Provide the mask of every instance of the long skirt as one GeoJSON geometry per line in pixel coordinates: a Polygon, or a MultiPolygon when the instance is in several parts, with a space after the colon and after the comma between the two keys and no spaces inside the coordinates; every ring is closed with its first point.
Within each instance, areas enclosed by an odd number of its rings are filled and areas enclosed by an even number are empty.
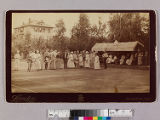
{"type": "Polygon", "coordinates": [[[67,68],[75,68],[75,66],[74,61],[69,59],[67,63],[67,68]]]}
{"type": "Polygon", "coordinates": [[[41,61],[40,60],[36,60],[36,68],[37,70],[41,70],[41,61]]]}
{"type": "Polygon", "coordinates": [[[90,68],[90,61],[88,60],[86,61],[85,62],[85,66],[86,68],[90,68]]]}
{"type": "Polygon", "coordinates": [[[63,69],[64,67],[64,63],[63,59],[58,58],[56,61],[56,68],[59,69],[63,69]]]}
{"type": "Polygon", "coordinates": [[[15,70],[20,70],[20,60],[19,59],[15,59],[15,70]]]}
{"type": "Polygon", "coordinates": [[[84,66],[83,58],[81,59],[79,59],[79,66],[82,67],[84,66]]]}
{"type": "Polygon", "coordinates": [[[100,66],[100,62],[94,62],[94,69],[101,69],[100,66]]]}
{"type": "Polygon", "coordinates": [[[37,70],[37,62],[35,61],[34,60],[31,64],[31,71],[33,71],[37,70]]]}
{"type": "Polygon", "coordinates": [[[50,63],[50,69],[56,69],[56,59],[53,59],[50,63]]]}

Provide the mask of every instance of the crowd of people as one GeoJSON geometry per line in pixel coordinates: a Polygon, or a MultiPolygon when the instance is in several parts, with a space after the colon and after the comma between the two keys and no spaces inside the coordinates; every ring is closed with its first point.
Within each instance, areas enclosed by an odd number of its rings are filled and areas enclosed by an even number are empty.
{"type": "MultiPolygon", "coordinates": [[[[82,51],[66,51],[62,53],[63,52],[59,52],[56,50],[46,50],[45,52],[41,53],[37,50],[35,51],[31,50],[33,51],[29,51],[28,56],[27,54],[26,60],[28,64],[28,70],[29,72],[34,69],[35,70],[44,70],[42,69],[48,70],[52,70],[60,68],[68,69],[71,68],[87,68],[100,69],[100,62],[98,54],[95,52],[82,51]]],[[[19,66],[20,60],[22,58],[19,51],[18,50],[14,56],[15,63],[16,69],[17,71],[19,66]]]]}
{"type": "MultiPolygon", "coordinates": [[[[142,61],[143,54],[141,53],[137,54],[123,55],[114,55],[110,53],[104,52],[101,54],[97,53],[99,52],[91,51],[70,51],[60,52],[56,50],[47,50],[43,52],[41,52],[37,50],[33,50],[29,51],[25,60],[26,60],[28,64],[28,68],[27,69],[29,72],[33,70],[38,70],[36,71],[43,70],[53,70],[61,68],[67,69],[72,68],[76,68],[99,69],[103,68],[101,66],[106,69],[107,68],[107,64],[117,64],[122,65],[126,64],[127,65],[131,65],[136,64],[141,65],[143,60],[142,61]]],[[[17,51],[15,55],[14,56],[16,70],[19,70],[20,65],[20,61],[22,58],[21,54],[20,56],[20,51],[17,51]]]]}

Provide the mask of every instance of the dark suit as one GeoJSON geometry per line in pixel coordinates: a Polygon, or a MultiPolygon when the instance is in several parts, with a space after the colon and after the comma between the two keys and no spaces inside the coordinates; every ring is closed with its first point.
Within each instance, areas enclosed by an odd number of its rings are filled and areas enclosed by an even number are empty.
{"type": "Polygon", "coordinates": [[[69,53],[65,52],[63,54],[64,66],[65,70],[67,67],[68,54],[69,53]]]}

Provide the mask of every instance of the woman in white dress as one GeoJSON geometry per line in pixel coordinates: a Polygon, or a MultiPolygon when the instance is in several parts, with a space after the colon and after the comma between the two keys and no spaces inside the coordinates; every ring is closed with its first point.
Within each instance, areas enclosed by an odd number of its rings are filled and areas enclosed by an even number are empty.
{"type": "Polygon", "coordinates": [[[57,50],[54,50],[51,54],[51,58],[50,69],[54,69],[53,70],[57,68],[56,64],[57,58],[56,59],[57,55],[57,50]]]}
{"type": "Polygon", "coordinates": [[[74,60],[73,56],[73,52],[71,52],[68,57],[67,68],[75,68],[74,60]]]}
{"type": "Polygon", "coordinates": [[[41,63],[42,59],[41,55],[37,49],[35,56],[36,56],[35,60],[36,58],[35,65],[36,63],[36,68],[37,70],[41,70],[41,63]]]}
{"type": "Polygon", "coordinates": [[[78,56],[79,66],[81,69],[83,66],[83,57],[81,52],[78,56]]]}
{"type": "Polygon", "coordinates": [[[19,51],[16,51],[18,52],[14,55],[15,63],[15,70],[17,70],[17,72],[20,68],[20,61],[21,57],[19,53],[19,51]]]}
{"type": "Polygon", "coordinates": [[[99,56],[96,54],[94,62],[94,69],[101,69],[100,66],[99,56]]]}
{"type": "Polygon", "coordinates": [[[35,52],[36,51],[32,52],[31,56],[32,60],[32,70],[37,70],[37,61],[36,63],[37,56],[35,52]]]}
{"type": "Polygon", "coordinates": [[[120,61],[120,65],[123,65],[125,61],[125,55],[122,55],[120,61]]]}
{"type": "Polygon", "coordinates": [[[85,62],[84,68],[85,67],[86,68],[90,68],[90,56],[88,51],[86,51],[85,62]]]}
{"type": "Polygon", "coordinates": [[[127,65],[132,65],[133,57],[133,53],[130,57],[130,58],[127,59],[126,62],[127,65]]]}

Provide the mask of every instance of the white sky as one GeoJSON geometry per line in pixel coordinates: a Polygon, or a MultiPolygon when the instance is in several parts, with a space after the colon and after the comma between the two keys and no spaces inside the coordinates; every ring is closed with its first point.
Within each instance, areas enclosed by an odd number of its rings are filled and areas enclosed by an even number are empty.
{"type": "MultiPolygon", "coordinates": [[[[80,13],[13,13],[12,16],[12,28],[13,28],[21,26],[23,22],[26,23],[28,23],[29,17],[32,20],[36,20],[40,21],[42,20],[48,25],[54,27],[57,22],[59,19],[63,19],[66,29],[66,35],[69,36],[70,36],[71,30],[73,26],[77,23],[78,23],[80,13]]],[[[88,17],[91,25],[95,25],[94,24],[98,25],[98,22],[100,16],[102,21],[102,22],[106,22],[107,23],[109,19],[110,15],[110,13],[85,13],[88,17]]]]}

